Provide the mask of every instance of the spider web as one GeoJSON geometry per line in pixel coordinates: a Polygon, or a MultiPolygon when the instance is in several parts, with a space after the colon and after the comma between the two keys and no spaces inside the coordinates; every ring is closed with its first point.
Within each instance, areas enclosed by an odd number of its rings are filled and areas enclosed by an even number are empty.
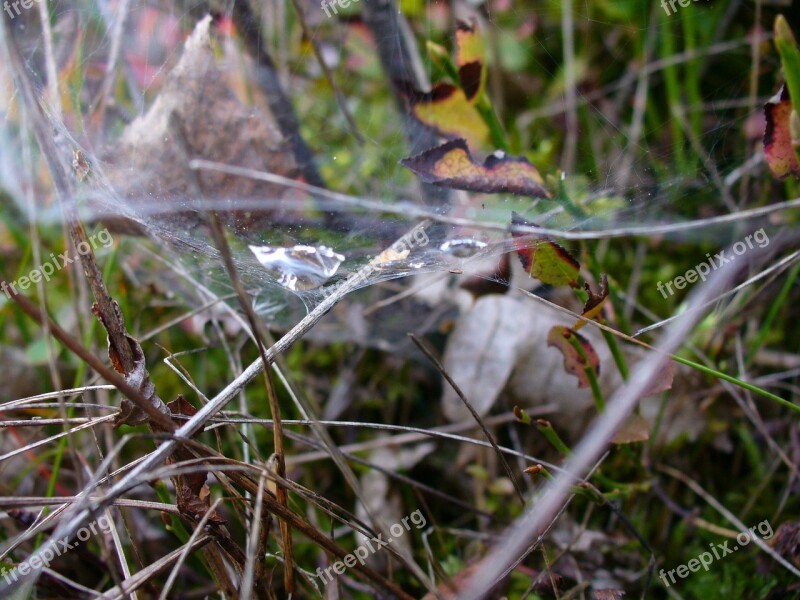
{"type": "MultiPolygon", "coordinates": [[[[361,279],[356,301],[369,307],[406,288],[382,282],[413,276],[411,288],[439,285],[434,302],[471,275],[510,284],[514,277],[497,271],[498,257],[515,249],[508,231],[512,210],[544,227],[567,232],[603,231],[685,221],[701,203],[718,212],[736,211],[735,184],[761,165],[759,152],[742,162],[741,152],[729,153],[745,120],[756,121],[761,109],[732,117],[731,106],[711,98],[692,108],[705,120],[696,148],[650,147],[646,129],[665,126],[629,109],[639,84],[644,88],[665,69],[643,48],[640,70],[609,59],[608,69],[620,72],[618,79],[590,90],[527,101],[517,114],[517,132],[533,154],[548,154],[535,130],[583,106],[588,113],[560,182],[588,216],[577,220],[555,203],[505,195],[480,195],[453,191],[433,198],[397,162],[412,153],[407,142],[408,124],[397,107],[362,20],[327,19],[315,2],[302,6],[311,39],[297,44],[282,24],[296,22],[296,16],[280,13],[281,2],[263,6],[265,36],[296,111],[301,133],[311,144],[319,170],[338,185],[336,190],[321,190],[267,169],[247,169],[231,159],[220,165],[194,161],[190,179],[221,174],[253,182],[265,176],[275,193],[247,197],[209,192],[162,197],[147,188],[161,167],[145,162],[123,171],[111,152],[127,125],[153,108],[181,57],[184,42],[203,13],[201,3],[151,4],[135,1],[59,4],[51,16],[53,64],[65,89],[55,103],[46,91],[49,46],[41,35],[37,6],[14,18],[15,30],[63,153],[83,152],[91,173],[78,187],[76,203],[85,219],[101,223],[121,220],[137,229],[125,258],[142,284],[155,280],[194,309],[222,296],[234,307],[229,280],[202,216],[209,209],[230,217],[234,260],[258,311],[277,326],[288,326],[325,298],[338,283],[370,264],[378,264],[361,279]],[[309,42],[314,41],[341,89],[342,105],[335,102],[309,42]],[[284,253],[267,268],[259,262],[251,245],[284,253]],[[314,273],[321,252],[342,256],[341,263],[314,273]],[[695,174],[673,175],[665,166],[679,161],[700,167],[695,174]],[[587,148],[593,152],[593,167],[581,173],[575,166],[587,148]],[[380,107],[358,88],[387,90],[380,107]],[[98,119],[97,99],[120,96],[126,100],[109,102],[98,119]],[[311,272],[311,281],[297,286],[298,276],[311,272]],[[251,222],[240,215],[262,214],[251,222]],[[607,114],[622,113],[619,124],[607,114]]],[[[563,79],[566,73],[554,31],[537,32],[536,23],[554,9],[505,0],[461,17],[476,17],[489,38],[499,40],[500,51],[489,66],[526,60],[543,81],[563,79]],[[513,46],[513,58],[505,58],[504,47],[513,46]],[[508,40],[509,27],[521,38],[508,40]]],[[[29,214],[29,191],[36,190],[35,218],[44,223],[59,223],[61,212],[39,180],[39,168],[25,169],[20,158],[32,135],[14,116],[15,100],[11,103],[3,108],[0,181],[22,215],[29,214]]],[[[243,95],[259,93],[258,71],[237,42],[229,15],[214,22],[218,68],[242,71],[234,80],[246,88],[243,95]]],[[[449,34],[444,5],[429,2],[416,6],[402,23],[415,52],[424,53],[427,39],[442,43],[449,34]]],[[[380,328],[359,334],[362,339],[386,341],[407,330],[418,304],[380,311],[380,328]]],[[[740,61],[750,50],[744,38],[678,57],[687,63],[707,56],[740,61]]],[[[587,25],[616,36],[619,29],[598,19],[596,10],[583,3],[568,18],[579,32],[587,25]]],[[[437,76],[429,63],[410,64],[398,38],[396,58],[407,71],[421,70],[429,83],[437,76]]],[[[753,106],[745,91],[719,88],[719,98],[742,97],[741,107],[753,106]]],[[[676,36],[663,19],[653,19],[652,35],[676,36]]],[[[343,336],[342,327],[327,330],[323,324],[318,335],[343,336]]],[[[697,117],[691,112],[675,116],[682,126],[697,117]]],[[[174,172],[189,171],[191,155],[174,172]]],[[[714,231],[723,245],[731,231],[714,231]]],[[[349,311],[332,320],[353,319],[349,311]]],[[[199,126],[184,119],[185,129],[199,126]]]]}

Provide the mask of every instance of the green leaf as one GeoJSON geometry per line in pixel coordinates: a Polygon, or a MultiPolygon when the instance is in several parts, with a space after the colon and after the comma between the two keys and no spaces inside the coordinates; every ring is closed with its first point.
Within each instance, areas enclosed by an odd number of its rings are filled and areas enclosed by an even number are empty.
{"type": "MultiPolygon", "coordinates": [[[[517,251],[524,269],[532,276],[547,284],[555,286],[569,285],[574,288],[578,287],[578,280],[580,269],[580,264],[567,250],[555,242],[544,236],[538,238],[527,235],[514,233],[517,245],[517,251]]],[[[527,221],[515,212],[512,215],[512,225],[537,226],[527,221]]]]}

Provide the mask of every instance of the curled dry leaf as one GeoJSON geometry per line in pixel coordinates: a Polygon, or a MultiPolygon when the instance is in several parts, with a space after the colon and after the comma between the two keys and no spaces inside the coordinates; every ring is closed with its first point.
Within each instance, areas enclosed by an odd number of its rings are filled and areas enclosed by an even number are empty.
{"type": "Polygon", "coordinates": [[[556,347],[562,354],[564,358],[564,367],[567,372],[577,377],[579,381],[578,387],[585,388],[590,387],[590,381],[585,368],[591,368],[598,376],[600,371],[600,364],[598,356],[592,344],[585,338],[569,328],[562,326],[555,326],[549,331],[547,339],[548,345],[556,347]],[[587,357],[582,356],[571,343],[570,339],[577,339],[587,357]]]}
{"type": "MultiPolygon", "coordinates": [[[[193,194],[193,175],[188,171],[184,149],[175,140],[174,122],[179,122],[185,134],[188,158],[199,158],[277,174],[292,178],[299,174],[289,144],[282,136],[266,106],[247,106],[234,92],[238,84],[230,80],[238,69],[227,69],[220,65],[215,55],[210,16],[198,23],[185,44],[182,56],[170,73],[153,104],[147,112],[128,125],[118,143],[106,153],[108,179],[117,191],[134,205],[155,197],[170,210],[164,217],[191,225],[197,222],[198,214],[184,210],[193,194]]],[[[198,171],[198,177],[204,193],[223,207],[234,201],[250,201],[250,210],[222,214],[227,224],[241,231],[258,215],[251,205],[260,199],[282,197],[285,187],[226,174],[198,171]]],[[[109,227],[139,234],[136,223],[111,220],[109,227]]]]}
{"type": "MultiPolygon", "coordinates": [[[[199,521],[208,511],[210,504],[210,491],[206,483],[207,470],[198,465],[194,465],[195,471],[175,476],[172,478],[176,491],[176,503],[180,512],[194,521],[199,521]]],[[[183,425],[186,420],[174,417],[191,417],[197,413],[197,409],[181,395],[167,405],[173,416],[173,420],[179,425],[183,425]]],[[[167,461],[169,463],[176,463],[195,459],[195,455],[183,446],[179,446],[167,461]]],[[[209,517],[209,522],[216,524],[222,524],[226,522],[224,518],[216,512],[209,517]]],[[[193,437],[197,437],[203,430],[202,427],[193,437]]]]}
{"type": "Polygon", "coordinates": [[[770,542],[770,544],[778,554],[790,561],[795,565],[800,567],[800,522],[796,521],[781,523],[770,542]]]}
{"type": "MultiPolygon", "coordinates": [[[[580,271],[580,264],[567,250],[547,237],[533,238],[527,235],[514,233],[518,255],[526,272],[544,283],[555,286],[567,285],[577,288],[580,271]]],[[[516,212],[512,212],[512,225],[522,225],[536,227],[534,223],[527,221],[516,212]]]]}
{"type": "Polygon", "coordinates": [[[474,161],[465,139],[457,139],[414,156],[402,160],[401,164],[411,170],[424,182],[444,187],[468,191],[486,193],[507,193],[532,197],[547,198],[551,195],[545,188],[543,179],[536,168],[525,157],[511,157],[500,151],[488,156],[482,165],[474,161]]]}
{"type": "Polygon", "coordinates": [[[791,124],[793,110],[791,101],[786,86],[783,86],[778,94],[769,100],[764,106],[766,121],[766,125],[764,137],[764,150],[768,165],[774,176],[783,180],[791,174],[800,178],[800,164],[798,160],[797,150],[800,145],[793,140],[791,124]]]}
{"type": "MultiPolygon", "coordinates": [[[[154,385],[150,379],[146,366],[144,353],[137,340],[128,335],[126,336],[134,358],[134,370],[128,373],[124,371],[113,347],[109,344],[108,354],[114,368],[123,375],[127,383],[141,392],[143,396],[153,407],[166,416],[171,416],[168,408],[158,396],[154,385]]],[[[114,418],[114,428],[124,424],[132,426],[147,424],[152,422],[148,414],[126,397],[121,402],[120,411],[114,418]]]]}

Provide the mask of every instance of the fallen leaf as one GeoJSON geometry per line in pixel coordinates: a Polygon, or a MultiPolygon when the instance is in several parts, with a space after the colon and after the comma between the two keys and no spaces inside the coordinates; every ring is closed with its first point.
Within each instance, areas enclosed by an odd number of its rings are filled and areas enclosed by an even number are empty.
{"type": "Polygon", "coordinates": [[[493,294],[506,294],[509,290],[511,273],[509,256],[507,252],[501,256],[493,270],[485,272],[480,272],[467,278],[458,286],[468,291],[476,298],[486,295],[493,294]]]}
{"type": "MultiPolygon", "coordinates": [[[[436,450],[436,445],[430,441],[398,448],[379,447],[368,455],[369,463],[377,467],[364,472],[359,478],[359,483],[368,506],[364,506],[360,500],[356,502],[354,513],[361,522],[370,522],[375,515],[386,524],[399,523],[403,517],[409,513],[404,504],[403,496],[398,486],[392,484],[391,474],[410,470],[427,456],[436,450]]],[[[405,552],[411,552],[411,547],[407,537],[393,541],[405,552]]],[[[354,532],[358,545],[365,544],[369,538],[360,532],[354,532]]],[[[420,510],[416,515],[417,521],[411,520],[416,524],[425,516],[420,510]]],[[[379,555],[372,560],[385,560],[384,556],[379,555]]],[[[375,441],[381,439],[388,440],[388,436],[378,436],[375,441]]]]}
{"type": "MultiPolygon", "coordinates": [[[[512,407],[514,402],[527,411],[531,411],[536,407],[550,405],[554,409],[545,416],[568,445],[577,442],[585,432],[585,428],[597,417],[597,410],[590,388],[579,388],[573,378],[564,372],[564,356],[548,346],[548,335],[553,326],[563,326],[564,312],[538,302],[529,297],[521,297],[522,302],[512,305],[522,341],[517,349],[517,357],[512,374],[502,396],[512,407]]],[[[609,349],[598,329],[593,327],[579,332],[593,345],[601,365],[612,364],[613,358],[609,349]]],[[[603,396],[609,399],[623,382],[617,368],[602,368],[598,378],[603,396]]],[[[515,298],[514,292],[506,297],[515,298]]]]}
{"type": "Polygon", "coordinates": [[[488,156],[482,165],[475,162],[465,139],[457,139],[414,156],[402,160],[401,164],[414,172],[422,181],[443,187],[482,193],[506,193],[547,199],[550,195],[544,187],[544,181],[536,168],[525,157],[510,157],[500,150],[488,156]]]}
{"type": "Polygon", "coordinates": [[[598,376],[600,371],[599,358],[592,345],[587,339],[569,328],[562,326],[555,326],[549,331],[547,339],[548,345],[556,347],[564,357],[564,367],[567,372],[577,377],[579,381],[579,388],[590,387],[590,380],[585,370],[587,366],[591,367],[598,376]],[[585,358],[575,349],[569,340],[574,337],[579,341],[589,361],[588,366],[585,358]]]}
{"type": "MultiPolygon", "coordinates": [[[[567,250],[547,237],[532,238],[528,235],[514,233],[513,237],[517,240],[517,251],[524,269],[532,276],[547,284],[555,286],[566,285],[577,288],[580,269],[580,264],[567,250]]],[[[518,213],[512,212],[512,225],[524,225],[536,227],[536,225],[523,219],[518,213]]]]}
{"type": "Polygon", "coordinates": [[[800,165],[797,154],[798,145],[793,143],[791,131],[792,105],[786,86],[783,86],[778,94],[769,100],[764,106],[766,121],[766,125],[764,137],[764,150],[768,165],[774,176],[783,180],[791,174],[800,177],[800,165]]]}
{"type": "Polygon", "coordinates": [[[656,378],[650,381],[649,385],[645,389],[640,395],[640,399],[659,394],[672,388],[675,371],[675,363],[672,361],[668,361],[664,369],[658,373],[656,378]]]}
{"type": "MultiPolygon", "coordinates": [[[[488,295],[478,299],[470,311],[460,317],[454,330],[449,336],[443,360],[445,369],[460,388],[477,413],[482,416],[489,412],[509,379],[518,355],[518,345],[525,337],[525,329],[518,325],[519,300],[503,295],[488,295]]],[[[450,421],[457,422],[470,418],[470,414],[452,387],[445,383],[442,404],[444,414],[450,421]]]]}

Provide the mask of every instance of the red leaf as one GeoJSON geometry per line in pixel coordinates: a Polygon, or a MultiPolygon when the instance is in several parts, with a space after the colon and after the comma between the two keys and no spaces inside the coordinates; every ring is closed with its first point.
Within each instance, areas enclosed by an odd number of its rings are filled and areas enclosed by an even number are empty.
{"type": "Polygon", "coordinates": [[[550,331],[547,338],[549,346],[554,346],[563,354],[565,370],[579,379],[579,388],[585,388],[590,386],[589,378],[585,370],[587,366],[592,368],[599,377],[600,364],[598,356],[591,343],[585,338],[569,328],[562,326],[555,326],[550,331]],[[588,366],[586,361],[570,342],[571,337],[577,338],[589,360],[588,366]]]}
{"type": "Polygon", "coordinates": [[[766,127],[764,137],[764,151],[770,169],[776,178],[783,179],[792,174],[800,178],[800,164],[797,157],[796,146],[793,142],[790,125],[792,112],[792,104],[787,90],[784,85],[779,93],[765,104],[766,127]]]}

